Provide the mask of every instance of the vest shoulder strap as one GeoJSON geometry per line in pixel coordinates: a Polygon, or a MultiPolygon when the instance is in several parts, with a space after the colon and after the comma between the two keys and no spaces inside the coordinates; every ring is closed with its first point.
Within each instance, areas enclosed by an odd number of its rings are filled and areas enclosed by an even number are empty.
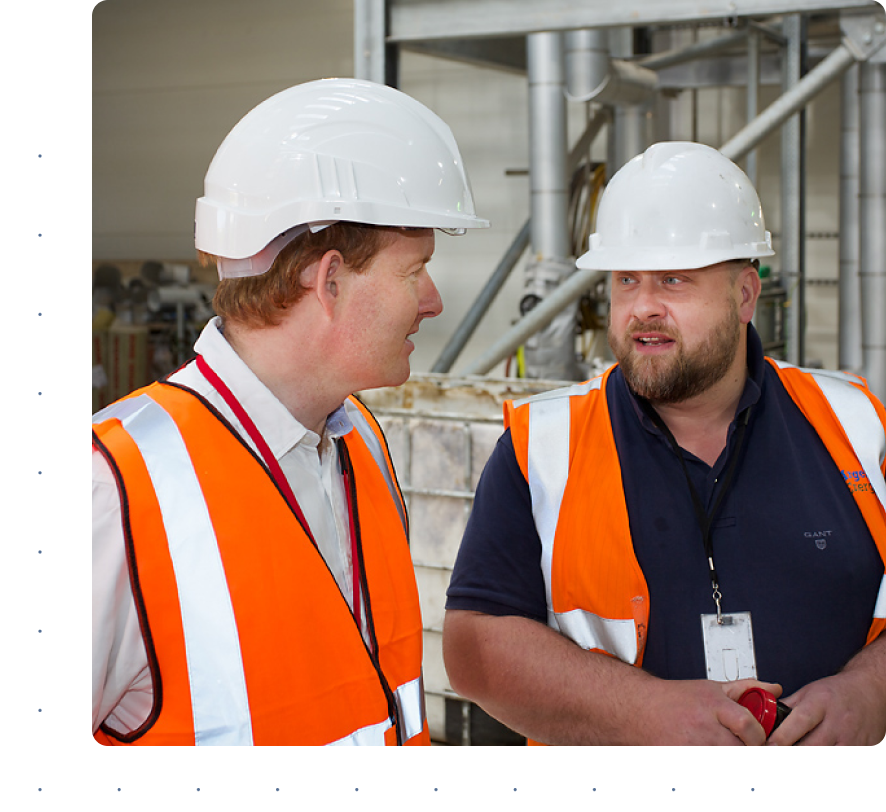
{"type": "MultiPolygon", "coordinates": [[[[804,401],[804,390],[794,385],[795,380],[812,380],[834,414],[881,507],[880,526],[886,513],[886,480],[883,473],[883,466],[886,459],[886,412],[867,387],[864,379],[848,373],[800,368],[786,362],[768,359],[776,369],[794,399],[805,413],[808,406],[804,401]]],[[[874,610],[874,622],[868,641],[874,639],[886,625],[886,574],[884,576],[874,610]]],[[[882,557],[886,562],[886,543],[882,526],[878,533],[876,523],[877,517],[860,504],[863,513],[882,557]]]]}
{"type": "Polygon", "coordinates": [[[808,375],[815,381],[837,418],[875,493],[886,512],[886,483],[882,470],[886,454],[886,431],[863,379],[848,373],[800,368],[782,361],[771,360],[781,373],[808,375]]]}
{"type": "Polygon", "coordinates": [[[405,503],[384,433],[375,417],[365,405],[355,397],[351,396],[345,402],[345,409],[355,428],[376,462],[384,478],[392,499],[397,507],[404,530],[408,537],[408,518],[405,503]]]}

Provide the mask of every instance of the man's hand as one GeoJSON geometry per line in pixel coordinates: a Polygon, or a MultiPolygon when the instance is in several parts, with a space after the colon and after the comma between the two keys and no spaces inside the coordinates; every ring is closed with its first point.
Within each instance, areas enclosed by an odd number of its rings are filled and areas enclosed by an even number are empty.
{"type": "Polygon", "coordinates": [[[886,732],[886,632],[864,648],[836,675],[812,682],[783,700],[793,711],[772,734],[768,743],[774,745],[873,745],[882,741],[886,732]]]}
{"type": "Polygon", "coordinates": [[[862,672],[844,672],[810,683],[783,701],[792,708],[792,712],[771,735],[768,744],[775,745],[871,745],[879,743],[886,733],[886,697],[878,692],[862,672]]]}
{"type": "Polygon", "coordinates": [[[782,690],[780,685],[749,679],[733,682],[717,682],[708,680],[658,681],[656,688],[657,697],[647,705],[648,725],[644,743],[684,745],[762,745],[766,743],[766,736],[762,726],[746,708],[738,704],[738,700],[745,691],[753,687],[760,687],[778,697],[782,690]]]}

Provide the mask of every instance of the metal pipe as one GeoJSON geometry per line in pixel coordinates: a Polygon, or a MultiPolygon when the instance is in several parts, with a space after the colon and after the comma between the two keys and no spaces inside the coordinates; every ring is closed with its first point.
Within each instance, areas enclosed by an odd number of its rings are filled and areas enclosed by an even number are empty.
{"type": "Polygon", "coordinates": [[[716,54],[732,46],[744,43],[745,39],[748,35],[745,31],[741,30],[718,37],[693,43],[691,45],[648,56],[637,61],[640,66],[653,70],[658,70],[685,63],[707,56],[716,54]]]}
{"type": "MultiPolygon", "coordinates": [[[[758,116],[759,107],[761,32],[757,29],[749,26],[747,34],[747,66],[746,101],[746,119],[749,124],[758,116]]],[[[764,341],[774,339],[774,331],[770,323],[774,314],[772,308],[780,305],[770,305],[762,296],[755,310],[753,321],[754,326],[760,331],[764,341]]],[[[745,163],[745,171],[752,185],[756,188],[758,176],[758,151],[754,149],[748,152],[745,163]]]]}
{"type": "MultiPolygon", "coordinates": [[[[510,245],[484,287],[442,351],[431,371],[437,373],[445,373],[449,371],[471,337],[496,296],[507,280],[529,243],[531,222],[527,220],[510,245]]],[[[567,159],[567,174],[571,175],[602,128],[610,119],[610,114],[607,108],[599,108],[572,149],[567,159]]]]}
{"type": "Polygon", "coordinates": [[[584,131],[571,150],[567,158],[567,176],[571,176],[574,171],[586,154],[590,146],[600,131],[606,124],[611,122],[611,114],[607,108],[599,108],[587,125],[584,131]]]}
{"type": "Polygon", "coordinates": [[[386,0],[354,0],[354,78],[384,83],[386,76],[385,64],[386,46],[385,40],[386,26],[386,0]]]}
{"type": "MultiPolygon", "coordinates": [[[[568,196],[566,167],[567,123],[562,37],[561,32],[542,32],[527,36],[527,68],[529,80],[530,190],[532,261],[527,264],[524,302],[534,302],[547,297],[573,270],[575,264],[567,259],[571,252],[568,222],[568,196]]],[[[566,312],[526,343],[524,354],[527,377],[547,377],[566,378],[574,374],[576,364],[574,317],[566,312]]]]}
{"type": "MultiPolygon", "coordinates": [[[[759,103],[760,66],[761,34],[756,28],[749,28],[747,35],[747,56],[748,70],[746,90],[746,107],[747,121],[750,122],[757,118],[759,103]]],[[[748,152],[745,169],[746,173],[752,183],[756,188],[757,180],[757,152],[754,148],[748,152]]]]}
{"type": "MultiPolygon", "coordinates": [[[[648,144],[647,114],[650,108],[648,104],[616,105],[613,124],[613,137],[610,142],[614,154],[608,155],[612,165],[606,168],[609,179],[629,160],[644,151],[648,144]]],[[[630,58],[633,54],[633,28],[622,28],[610,30],[610,48],[613,56],[630,58]]]]}
{"type": "Polygon", "coordinates": [[[567,99],[572,102],[593,102],[613,105],[641,103],[650,100],[657,87],[657,75],[651,70],[633,62],[611,59],[609,53],[609,34],[603,29],[582,29],[566,32],[564,36],[567,99]]]}
{"type": "MultiPolygon", "coordinates": [[[[692,141],[692,131],[693,109],[695,90],[688,88],[677,94],[660,97],[657,109],[655,141],[692,141]]],[[[662,33],[663,42],[673,50],[677,50],[684,46],[693,42],[696,32],[694,28],[679,28],[662,33]]]]}
{"type": "Polygon", "coordinates": [[[431,371],[437,373],[449,372],[453,364],[462,351],[494,299],[506,281],[530,242],[530,220],[527,220],[521,228],[469,310],[434,364],[431,371]]]}
{"type": "Polygon", "coordinates": [[[862,308],[862,335],[864,374],[872,391],[882,400],[886,398],[886,319],[883,314],[886,303],[886,63],[863,63],[860,68],[859,88],[860,124],[860,175],[859,220],[861,240],[859,254],[862,308]]]}
{"type": "Polygon", "coordinates": [[[828,84],[839,76],[857,60],[845,44],[841,44],[796,84],[793,88],[771,104],[754,120],[737,133],[720,148],[720,152],[733,161],[738,161],[742,158],[795,112],[804,106],[828,84]]]}
{"type": "MultiPolygon", "coordinates": [[[[797,366],[805,363],[805,329],[804,219],[803,158],[804,137],[801,109],[785,121],[781,130],[781,239],[779,249],[782,286],[787,290],[788,302],[786,328],[787,360],[797,366]]],[[[802,75],[804,39],[805,29],[802,14],[789,14],[784,17],[782,29],[788,41],[783,56],[783,91],[788,94],[798,83],[802,75]]]]}
{"type": "Polygon", "coordinates": [[[527,61],[529,96],[531,237],[533,252],[544,258],[562,258],[568,256],[569,244],[566,222],[567,218],[568,195],[566,183],[566,107],[562,58],[562,35],[558,32],[543,32],[527,36],[527,61]]]}
{"type": "Polygon", "coordinates": [[[610,57],[609,59],[608,38],[605,29],[580,29],[565,32],[564,49],[567,94],[573,100],[584,100],[592,95],[599,86],[608,78],[610,57]]]}
{"type": "Polygon", "coordinates": [[[859,66],[855,65],[844,73],[841,82],[840,196],[839,235],[839,319],[838,365],[840,369],[861,373],[863,366],[861,312],[861,284],[859,274],[859,251],[860,241],[859,218],[860,147],[859,118],[859,66]]]}
{"type": "Polygon", "coordinates": [[[606,271],[583,269],[574,273],[527,314],[463,371],[463,375],[482,375],[488,373],[492,368],[510,355],[529,338],[536,333],[568,306],[576,301],[585,292],[600,280],[605,278],[606,271]]]}

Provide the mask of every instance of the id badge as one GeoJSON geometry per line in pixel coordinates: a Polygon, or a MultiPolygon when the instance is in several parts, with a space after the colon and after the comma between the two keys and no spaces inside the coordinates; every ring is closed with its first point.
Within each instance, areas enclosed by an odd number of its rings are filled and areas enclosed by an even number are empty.
{"type": "Polygon", "coordinates": [[[707,674],[708,679],[718,681],[732,681],[740,679],[757,677],[750,612],[722,614],[722,623],[718,623],[718,616],[714,614],[701,615],[707,674]]]}

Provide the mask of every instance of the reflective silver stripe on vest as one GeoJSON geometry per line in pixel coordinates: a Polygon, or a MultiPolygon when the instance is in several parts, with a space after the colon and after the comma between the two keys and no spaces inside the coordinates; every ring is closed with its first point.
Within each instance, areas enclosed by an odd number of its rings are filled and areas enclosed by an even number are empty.
{"type": "MultiPolygon", "coordinates": [[[[387,462],[387,456],[381,440],[361,410],[347,399],[344,405],[349,418],[370,451],[384,478],[392,500],[397,509],[405,532],[409,531],[407,521],[399,491],[387,462]]],[[[422,732],[425,722],[425,703],[422,676],[398,687],[394,692],[394,696],[403,728],[402,732],[404,742],[422,732]]]]}
{"type": "Polygon", "coordinates": [[[250,714],[238,634],[226,578],[208,510],[192,462],[178,428],[171,416],[146,393],[111,406],[96,415],[95,422],[116,417],[138,447],[146,465],[159,503],[178,589],[194,720],[195,741],[196,745],[249,745],[253,744],[250,714]]]}
{"type": "Polygon", "coordinates": [[[382,722],[362,728],[340,739],[330,743],[326,746],[385,746],[385,741],[384,735],[386,730],[393,726],[389,718],[382,722]]]}
{"type": "Polygon", "coordinates": [[[403,727],[403,738],[404,742],[421,733],[425,723],[425,705],[423,683],[422,676],[398,687],[394,692],[396,701],[403,727]]]}
{"type": "MultiPolygon", "coordinates": [[[[782,368],[796,368],[811,375],[821,389],[838,419],[880,503],[886,512],[886,484],[882,472],[882,465],[886,456],[886,433],[875,409],[867,396],[850,384],[864,382],[849,373],[804,369],[778,360],[777,365],[782,368]]],[[[886,618],[886,574],[883,575],[873,616],[878,619],[886,618]]]]}
{"type": "MultiPolygon", "coordinates": [[[[424,691],[421,676],[399,687],[393,692],[403,724],[403,738],[404,742],[422,732],[425,721],[424,691]]],[[[329,746],[385,746],[384,734],[392,725],[391,720],[387,719],[383,722],[360,729],[341,739],[331,742],[329,746]]]]}
{"type": "Polygon", "coordinates": [[[557,619],[561,632],[585,649],[597,649],[605,651],[630,664],[634,664],[637,659],[637,636],[633,620],[603,618],[583,610],[577,609],[570,612],[558,614],[557,619]]]}
{"type": "Polygon", "coordinates": [[[362,437],[383,475],[392,499],[398,511],[405,532],[407,532],[407,520],[397,486],[393,479],[387,463],[387,458],[382,443],[362,412],[357,406],[346,400],[344,404],[346,411],[354,426],[362,437]]]}
{"type": "Polygon", "coordinates": [[[604,618],[582,609],[577,609],[558,614],[553,610],[551,569],[556,529],[569,472],[570,432],[570,397],[587,395],[591,391],[600,389],[602,380],[601,375],[588,382],[556,390],[515,402],[515,407],[529,403],[528,476],[533,515],[542,546],[541,565],[545,583],[548,612],[548,625],[586,649],[599,649],[630,663],[635,663],[638,655],[634,620],[604,618]]]}
{"type": "Polygon", "coordinates": [[[534,521],[541,541],[541,565],[545,584],[549,626],[559,629],[553,609],[551,573],[554,540],[560,508],[568,477],[570,417],[569,412],[569,398],[530,403],[528,462],[527,469],[534,521]]]}

